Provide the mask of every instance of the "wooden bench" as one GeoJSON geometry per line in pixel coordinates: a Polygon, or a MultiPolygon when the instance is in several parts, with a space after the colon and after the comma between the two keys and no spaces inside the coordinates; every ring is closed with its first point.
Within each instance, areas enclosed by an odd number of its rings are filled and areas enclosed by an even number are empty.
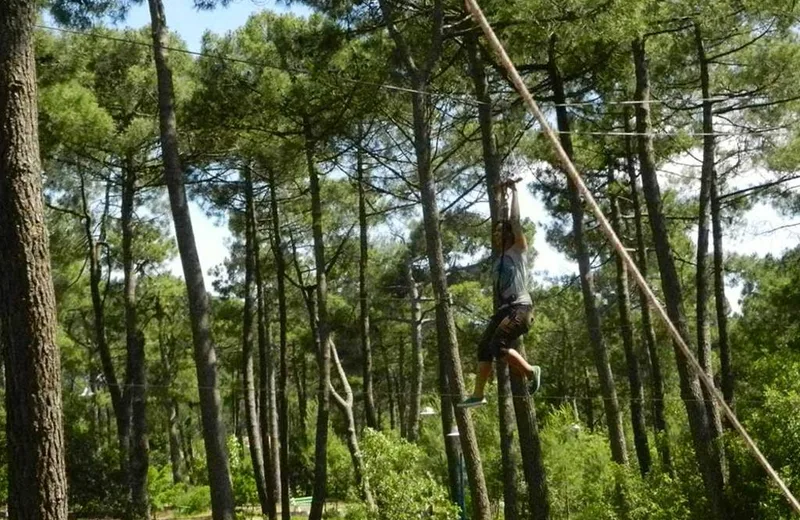
{"type": "Polygon", "coordinates": [[[296,497],[290,498],[290,504],[292,511],[296,512],[299,507],[303,506],[310,507],[312,500],[311,495],[306,497],[296,497]]]}

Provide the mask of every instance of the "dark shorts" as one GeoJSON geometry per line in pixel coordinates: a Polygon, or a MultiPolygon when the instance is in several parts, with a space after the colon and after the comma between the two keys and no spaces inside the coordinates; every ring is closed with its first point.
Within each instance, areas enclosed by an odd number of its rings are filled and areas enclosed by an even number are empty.
{"type": "Polygon", "coordinates": [[[505,356],[510,345],[518,338],[528,332],[533,318],[533,309],[531,305],[513,305],[500,310],[494,315],[480,339],[478,350],[478,360],[482,362],[490,362],[495,358],[505,356]]]}

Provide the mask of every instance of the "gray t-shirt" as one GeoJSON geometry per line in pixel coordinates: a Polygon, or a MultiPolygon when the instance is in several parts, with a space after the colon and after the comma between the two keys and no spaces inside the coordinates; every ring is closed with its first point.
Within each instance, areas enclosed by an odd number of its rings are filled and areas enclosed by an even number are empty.
{"type": "Polygon", "coordinates": [[[528,291],[527,278],[527,265],[522,253],[517,247],[510,247],[495,262],[492,272],[501,308],[511,305],[531,305],[532,301],[528,291]]]}

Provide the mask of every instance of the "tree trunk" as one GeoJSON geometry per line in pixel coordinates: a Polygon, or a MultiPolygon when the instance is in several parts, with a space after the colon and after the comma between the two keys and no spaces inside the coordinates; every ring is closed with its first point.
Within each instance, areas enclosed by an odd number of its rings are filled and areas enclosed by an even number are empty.
{"type": "MultiPolygon", "coordinates": [[[[419,81],[411,86],[416,92],[412,94],[415,151],[422,203],[427,252],[430,268],[434,295],[436,302],[436,320],[439,349],[443,349],[451,395],[464,395],[465,391],[461,370],[461,365],[454,320],[450,303],[440,228],[440,219],[437,205],[435,183],[431,169],[431,153],[428,97],[423,93],[428,83],[419,81]]],[[[489,520],[491,509],[473,424],[467,409],[455,409],[456,421],[458,425],[461,448],[465,459],[470,486],[475,519],[489,520]]]]}
{"type": "Polygon", "coordinates": [[[331,382],[330,390],[335,402],[339,407],[347,422],[347,443],[354,469],[356,483],[360,490],[362,498],[366,503],[371,511],[376,509],[375,503],[371,493],[369,483],[364,471],[363,459],[359,446],[353,410],[353,393],[342,364],[339,359],[335,343],[330,339],[329,347],[333,362],[344,390],[345,396],[338,395],[331,382]]]}
{"type": "Polygon", "coordinates": [[[592,389],[590,377],[590,372],[588,367],[584,367],[584,383],[586,399],[584,399],[586,418],[587,416],[587,425],[590,432],[594,432],[595,423],[594,410],[594,393],[592,389]]]}
{"type": "MultiPolygon", "coordinates": [[[[645,197],[648,209],[661,274],[662,286],[668,314],[687,344],[691,344],[689,331],[683,307],[682,290],[672,255],[667,226],[662,207],[660,188],[656,173],[650,118],[649,94],[649,77],[643,40],[635,40],[632,45],[636,78],[636,128],[639,158],[645,197]]],[[[697,460],[713,515],[712,518],[722,519],[727,518],[727,503],[724,493],[725,486],[720,455],[714,444],[711,421],[708,416],[697,375],[690,369],[678,346],[674,345],[682,396],[686,408],[697,460]]]]}
{"type": "MultiPolygon", "coordinates": [[[[627,367],[630,390],[630,408],[635,447],[640,470],[643,477],[649,472],[652,464],[647,435],[644,412],[644,395],[640,372],[639,361],[634,347],[633,330],[627,268],[623,260],[619,255],[615,255],[617,278],[617,298],[619,311],[621,332],[627,367]]],[[[617,192],[620,187],[616,183],[613,171],[609,170],[608,176],[612,223],[615,233],[620,237],[624,236],[617,192]]]]}
{"type": "MultiPolygon", "coordinates": [[[[286,294],[285,285],[286,267],[280,223],[280,214],[278,209],[277,182],[274,168],[267,166],[270,195],[270,205],[272,225],[272,237],[273,251],[276,267],[276,281],[278,301],[279,329],[279,382],[277,395],[278,399],[278,425],[279,431],[278,438],[280,454],[279,458],[280,474],[280,488],[281,514],[283,520],[290,520],[288,446],[288,395],[287,332],[288,328],[286,294]]],[[[301,418],[306,411],[301,408],[301,418]]]]}
{"type": "Polygon", "coordinates": [[[0,1],[0,247],[3,257],[0,273],[0,340],[6,367],[6,422],[9,461],[8,504],[9,518],[24,520],[67,520],[67,492],[62,415],[60,356],[56,341],[57,322],[54,291],[51,276],[49,246],[43,205],[38,140],[35,61],[34,56],[34,26],[38,10],[36,2],[18,0],[0,1]]]}
{"type": "Polygon", "coordinates": [[[185,464],[181,444],[179,424],[179,411],[177,401],[171,400],[167,405],[169,440],[170,457],[173,479],[173,483],[178,484],[185,481],[185,464]]]}
{"type": "Polygon", "coordinates": [[[127,352],[127,364],[126,373],[131,383],[131,423],[130,455],[128,470],[130,500],[129,511],[129,519],[150,519],[150,514],[147,482],[149,463],[149,446],[147,432],[146,399],[146,374],[145,337],[138,324],[136,292],[136,275],[134,271],[132,246],[133,238],[133,216],[135,203],[136,175],[132,157],[128,157],[124,171],[121,202],[122,252],[124,279],[125,320],[127,352]]]}
{"type": "Polygon", "coordinates": [[[724,255],[721,216],[722,210],[719,195],[719,185],[718,174],[715,168],[712,175],[710,189],[714,252],[714,268],[715,300],[721,370],[721,385],[724,398],[733,411],[735,406],[734,393],[734,374],[732,364],[731,350],[728,337],[728,323],[724,279],[725,272],[724,267],[724,255]]]}
{"type": "MultiPolygon", "coordinates": [[[[94,235],[93,224],[86,193],[84,173],[80,172],[80,176],[82,209],[85,235],[89,250],[90,291],[93,311],[93,331],[95,343],[100,357],[103,375],[111,397],[111,402],[115,418],[119,446],[120,466],[124,474],[128,472],[127,468],[130,438],[130,413],[127,387],[119,384],[117,378],[106,334],[104,307],[104,298],[101,292],[102,270],[100,254],[103,238],[98,241],[94,235]]],[[[104,212],[108,211],[108,201],[104,212]]]]}
{"type": "MultiPolygon", "coordinates": [[[[430,99],[426,92],[434,68],[441,57],[444,21],[444,8],[442,0],[435,0],[432,7],[433,15],[430,50],[421,68],[416,65],[404,38],[395,27],[393,10],[386,1],[380,0],[380,7],[391,36],[405,64],[406,71],[411,79],[414,147],[421,197],[426,244],[436,308],[436,318],[438,347],[443,355],[439,360],[445,364],[449,393],[460,396],[465,394],[454,320],[450,302],[440,227],[440,219],[436,197],[435,181],[431,166],[430,99]]],[[[459,437],[466,464],[472,499],[475,520],[488,520],[492,514],[475,433],[469,411],[464,409],[456,409],[455,414],[459,430],[459,437]]]]}
{"type": "MultiPolygon", "coordinates": [[[[668,473],[672,473],[672,465],[668,434],[668,427],[665,415],[664,386],[655,333],[652,325],[651,310],[643,291],[638,288],[643,334],[647,356],[649,362],[652,392],[653,412],[653,422],[656,444],[664,468],[668,473]]],[[[630,183],[630,196],[634,212],[634,216],[636,240],[636,259],[638,267],[643,277],[647,280],[648,272],[648,260],[647,247],[644,236],[644,220],[640,200],[640,191],[635,166],[635,156],[631,136],[627,136],[625,145],[627,157],[626,166],[630,183]]],[[[628,114],[625,113],[625,132],[631,132],[628,120],[628,114]]]]}
{"type": "MultiPolygon", "coordinates": [[[[576,185],[568,179],[569,201],[573,224],[573,237],[579,268],[585,315],[596,368],[598,374],[605,410],[613,462],[624,465],[628,463],[624,430],[612,371],[610,366],[608,352],[602,333],[600,316],[596,305],[594,285],[591,269],[591,259],[585,238],[584,215],[581,197],[576,185]]],[[[556,60],[556,45],[557,39],[555,35],[550,38],[549,51],[549,73],[553,91],[561,143],[568,156],[572,159],[574,154],[570,133],[570,124],[566,106],[566,96],[563,81],[556,60]]]]}
{"type": "MultiPolygon", "coordinates": [[[[501,161],[497,151],[493,129],[492,100],[488,90],[488,82],[485,74],[483,57],[479,53],[477,42],[477,35],[468,35],[466,39],[469,68],[478,105],[478,116],[481,132],[482,148],[486,178],[486,187],[490,205],[491,229],[495,229],[501,209],[504,205],[502,200],[498,200],[497,193],[494,188],[501,178],[501,161]]],[[[498,408],[503,476],[504,519],[511,520],[518,518],[517,490],[517,461],[513,451],[514,423],[512,394],[508,364],[502,360],[496,360],[495,371],[497,375],[498,397],[498,408]]],[[[521,449],[539,440],[538,439],[520,438],[521,449]]],[[[497,295],[495,294],[493,309],[497,311],[497,295]]],[[[495,249],[492,256],[496,257],[502,252],[495,249]]],[[[534,497],[536,492],[529,488],[529,496],[534,497]]]]}
{"type": "Polygon", "coordinates": [[[318,387],[318,406],[317,415],[313,496],[309,520],[321,520],[327,495],[327,441],[328,435],[330,370],[329,329],[327,305],[327,279],[322,220],[322,209],[320,183],[313,157],[314,142],[309,122],[304,120],[305,140],[305,152],[309,176],[312,212],[312,228],[316,276],[317,328],[318,341],[317,358],[319,380],[318,387]]]}
{"type": "MultiPolygon", "coordinates": [[[[256,405],[256,390],[254,368],[254,333],[254,282],[256,266],[255,253],[255,225],[252,174],[251,168],[247,164],[244,168],[245,198],[246,202],[245,215],[245,271],[242,364],[242,375],[245,410],[246,427],[256,487],[263,515],[269,514],[269,505],[265,475],[264,457],[259,415],[256,405]]],[[[262,409],[262,414],[266,416],[266,411],[262,409]]]]}
{"type": "Polygon", "coordinates": [[[406,355],[406,345],[405,341],[401,340],[397,352],[397,370],[388,372],[390,373],[394,402],[396,405],[396,419],[401,437],[408,438],[408,430],[410,425],[407,419],[411,415],[406,413],[408,400],[407,384],[406,355]]]}
{"type": "Polygon", "coordinates": [[[460,447],[458,437],[448,436],[456,427],[456,423],[450,391],[444,353],[440,348],[438,354],[439,360],[438,379],[440,395],[441,422],[448,472],[448,487],[451,498],[454,502],[459,492],[459,467],[460,447]]]}
{"type": "Polygon", "coordinates": [[[278,409],[275,379],[274,346],[272,340],[270,319],[267,311],[266,292],[264,288],[257,214],[254,210],[253,219],[253,236],[255,252],[255,282],[257,287],[259,370],[259,385],[261,409],[260,417],[261,423],[262,447],[263,451],[266,476],[266,488],[268,507],[267,515],[273,520],[277,519],[277,503],[281,498],[281,475],[278,409]]]}
{"type": "MultiPolygon", "coordinates": [[[[416,442],[419,437],[421,401],[423,391],[424,357],[422,331],[422,316],[420,298],[417,283],[413,276],[411,258],[406,263],[406,278],[408,286],[411,313],[410,319],[412,346],[412,370],[409,408],[405,430],[407,439],[412,442],[416,442]]],[[[401,399],[405,392],[401,391],[401,399]]],[[[402,371],[401,381],[404,377],[402,371]]],[[[400,366],[402,370],[402,358],[400,366]]]]}
{"type": "MultiPolygon", "coordinates": [[[[185,481],[185,464],[182,444],[179,414],[179,406],[177,400],[170,398],[167,402],[166,407],[168,426],[170,457],[173,479],[173,483],[177,484],[185,481]]],[[[158,322],[158,344],[161,361],[164,371],[167,377],[161,384],[166,384],[174,375],[171,368],[172,364],[165,343],[163,324],[164,313],[159,301],[156,299],[156,313],[155,317],[158,322]]]]}
{"type": "Polygon", "coordinates": [[[235,513],[223,422],[221,412],[221,401],[217,383],[217,358],[211,335],[209,299],[205,289],[202,270],[197,251],[183,179],[183,169],[180,162],[172,74],[168,64],[166,47],[169,39],[162,0],[148,0],[150,10],[153,47],[157,73],[160,129],[162,154],[175,230],[188,296],[203,429],[212,506],[213,520],[233,520],[235,513]]]}
{"type": "MultiPolygon", "coordinates": [[[[363,362],[363,372],[364,398],[366,421],[368,428],[379,429],[375,408],[373,389],[373,374],[372,352],[370,338],[369,313],[369,294],[367,284],[368,246],[368,225],[367,220],[363,154],[359,145],[356,153],[358,182],[360,242],[359,273],[360,330],[360,334],[363,362]]],[[[361,131],[358,139],[364,139],[361,131]]]]}
{"type": "MultiPolygon", "coordinates": [[[[511,374],[511,387],[519,437],[519,442],[523,465],[523,473],[527,483],[529,506],[533,520],[545,520],[550,518],[550,508],[547,478],[533,397],[528,394],[526,380],[518,376],[511,374]]],[[[514,347],[522,356],[526,356],[525,348],[521,341],[517,340],[514,347]]]]}
{"type": "MultiPolygon", "coordinates": [[[[698,361],[708,375],[713,381],[713,369],[711,365],[711,346],[709,336],[708,316],[709,284],[708,274],[710,185],[713,177],[716,177],[716,145],[714,136],[713,113],[713,104],[710,98],[710,79],[701,28],[695,23],[695,35],[701,79],[702,102],[703,154],[699,210],[696,280],[696,321],[698,344],[698,361]]],[[[711,420],[713,438],[718,439],[722,433],[721,420],[718,409],[711,394],[706,388],[702,386],[703,394],[707,403],[708,413],[711,420]]],[[[720,444],[720,455],[724,463],[724,453],[720,444]]]]}

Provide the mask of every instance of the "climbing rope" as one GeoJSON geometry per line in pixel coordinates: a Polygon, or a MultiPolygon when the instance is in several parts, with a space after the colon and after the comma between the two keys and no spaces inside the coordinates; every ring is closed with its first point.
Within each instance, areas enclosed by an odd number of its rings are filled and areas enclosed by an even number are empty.
{"type": "Polygon", "coordinates": [[[538,121],[565,169],[566,174],[575,184],[598,221],[602,230],[624,262],[652,306],[662,318],[671,336],[692,366],[707,390],[718,403],[734,427],[744,440],[751,452],[778,486],[795,511],[800,515],[800,504],[777,472],[773,468],[740,422],[710,378],[702,368],[691,352],[689,347],[661,304],[606,218],[603,212],[562,146],[556,134],[533,98],[479,6],[476,0],[465,0],[467,9],[481,28],[500,61],[501,66],[508,72],[513,84],[525,103],[530,112],[538,121]]]}

